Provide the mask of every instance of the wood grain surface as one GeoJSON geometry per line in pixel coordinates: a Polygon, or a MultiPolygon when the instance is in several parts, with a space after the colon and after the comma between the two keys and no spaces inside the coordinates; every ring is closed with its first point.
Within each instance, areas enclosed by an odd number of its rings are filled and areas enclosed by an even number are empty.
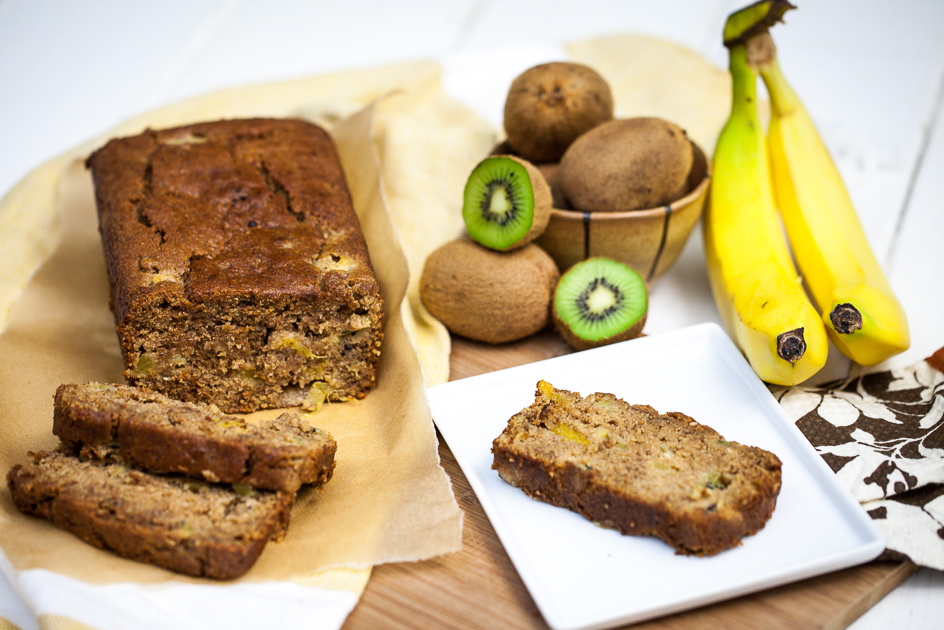
{"type": "MultiPolygon", "coordinates": [[[[449,448],[441,439],[439,450],[444,468],[451,478],[458,501],[465,514],[462,550],[418,563],[397,563],[377,566],[360,601],[343,626],[347,630],[390,628],[501,628],[505,630],[538,630],[548,628],[523,584],[449,448]]],[[[767,629],[838,630],[846,627],[916,570],[912,563],[875,562],[633,626],[641,630],[692,630],[705,628],[748,629],[760,627],[767,629]]],[[[454,337],[450,364],[452,380],[565,354],[571,351],[553,332],[546,332],[520,342],[495,347],[454,337]]]]}

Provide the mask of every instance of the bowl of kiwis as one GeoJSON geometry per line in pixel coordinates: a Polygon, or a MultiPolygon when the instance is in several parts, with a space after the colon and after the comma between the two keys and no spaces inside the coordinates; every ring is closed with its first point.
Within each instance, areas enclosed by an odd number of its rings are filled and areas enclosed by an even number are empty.
{"type": "Polygon", "coordinates": [[[615,119],[612,95],[606,81],[590,67],[570,62],[551,62],[528,69],[512,82],[505,108],[506,140],[474,167],[467,178],[461,202],[465,234],[440,246],[427,257],[420,280],[420,300],[429,313],[457,335],[488,344],[503,344],[528,337],[552,325],[575,351],[640,337],[648,317],[649,287],[674,263],[702,212],[709,180],[708,159],[676,124],[654,117],[615,119]]]}
{"type": "Polygon", "coordinates": [[[553,201],[548,223],[535,242],[551,256],[562,271],[588,258],[604,257],[623,262],[638,272],[651,287],[675,263],[700,217],[710,181],[710,163],[704,151],[676,123],[654,116],[614,118],[614,101],[607,81],[590,67],[572,62],[552,62],[530,67],[512,81],[503,111],[506,140],[495,148],[494,154],[516,155],[533,163],[550,185],[553,201]]]}

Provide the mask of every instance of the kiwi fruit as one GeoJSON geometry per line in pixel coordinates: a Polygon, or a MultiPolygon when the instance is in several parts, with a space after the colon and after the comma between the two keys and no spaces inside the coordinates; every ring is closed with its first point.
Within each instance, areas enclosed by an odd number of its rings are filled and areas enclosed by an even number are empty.
{"type": "Polygon", "coordinates": [[[538,332],[550,324],[550,304],[560,273],[552,258],[537,245],[532,244],[507,252],[492,251],[464,237],[441,245],[427,257],[420,280],[420,298],[425,307],[453,333],[477,341],[493,344],[500,344],[524,338],[538,332]]]}
{"type": "Polygon", "coordinates": [[[694,149],[684,130],[672,122],[656,117],[637,117],[608,121],[587,132],[574,141],[561,158],[557,182],[571,207],[580,211],[590,212],[625,211],[659,207],[670,203],[686,194],[688,176],[694,160],[694,149]]]}
{"type": "Polygon", "coordinates": [[[545,178],[535,166],[526,160],[511,155],[498,155],[485,158],[472,170],[464,189],[462,213],[468,235],[479,244],[494,250],[504,251],[524,246],[542,234],[550,219],[552,200],[551,190],[545,178]]]}
{"type": "Polygon", "coordinates": [[[576,350],[583,350],[638,337],[642,332],[648,313],[648,288],[641,275],[624,263],[606,257],[593,257],[577,263],[571,267],[561,276],[556,288],[552,308],[552,319],[555,327],[567,343],[576,350]]]}
{"type": "Polygon", "coordinates": [[[503,121],[508,143],[514,153],[536,163],[557,161],[576,138],[590,129],[613,118],[614,102],[609,84],[597,71],[583,64],[559,61],[540,64],[525,70],[512,81],[504,104],[503,121]]]}
{"type": "Polygon", "coordinates": [[[558,209],[570,209],[557,182],[557,174],[559,170],[559,162],[548,162],[535,165],[544,177],[550,187],[552,198],[552,207],[558,209]]]}

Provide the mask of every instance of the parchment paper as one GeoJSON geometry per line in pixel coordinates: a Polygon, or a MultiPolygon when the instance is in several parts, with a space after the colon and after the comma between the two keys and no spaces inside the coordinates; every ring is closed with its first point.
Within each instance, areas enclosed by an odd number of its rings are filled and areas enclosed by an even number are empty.
{"type": "MultiPolygon", "coordinates": [[[[337,469],[323,492],[300,492],[287,536],[280,543],[270,543],[257,564],[242,580],[284,579],[334,566],[368,566],[396,560],[413,560],[453,551],[461,545],[461,516],[447,477],[438,462],[437,443],[425,399],[423,376],[400,316],[400,304],[408,282],[408,268],[388,215],[371,134],[371,107],[336,125],[333,131],[386,301],[385,336],[377,388],[361,401],[326,405],[309,420],[332,433],[338,441],[337,469]]],[[[0,343],[0,469],[5,471],[16,462],[25,460],[27,451],[55,447],[56,440],[51,433],[52,394],[61,382],[121,381],[121,362],[108,303],[107,279],[99,241],[90,178],[79,156],[69,162],[62,174],[58,214],[63,218],[60,246],[22,294],[0,343]]],[[[24,516],[16,510],[7,491],[0,494],[0,544],[15,569],[45,568],[90,582],[182,580],[179,575],[102,552],[39,519],[24,516]]]]}

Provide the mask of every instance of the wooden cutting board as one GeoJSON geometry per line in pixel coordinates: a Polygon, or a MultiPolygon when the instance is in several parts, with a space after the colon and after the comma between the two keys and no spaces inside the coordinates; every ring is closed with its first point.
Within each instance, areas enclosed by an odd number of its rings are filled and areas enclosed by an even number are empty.
{"type": "MultiPolygon", "coordinates": [[[[465,514],[462,550],[423,562],[386,564],[376,567],[361,600],[343,625],[346,630],[388,628],[463,628],[544,629],[548,628],[516,571],[449,448],[440,440],[440,454],[443,466],[452,479],[456,497],[465,514]]],[[[844,629],[908,576],[917,568],[909,562],[874,562],[860,566],[633,626],[641,630],[694,630],[708,627],[735,630],[756,628],[760,619],[767,629],[844,629]]],[[[561,355],[571,351],[552,331],[522,341],[497,347],[454,338],[450,364],[452,380],[561,355]]]]}

